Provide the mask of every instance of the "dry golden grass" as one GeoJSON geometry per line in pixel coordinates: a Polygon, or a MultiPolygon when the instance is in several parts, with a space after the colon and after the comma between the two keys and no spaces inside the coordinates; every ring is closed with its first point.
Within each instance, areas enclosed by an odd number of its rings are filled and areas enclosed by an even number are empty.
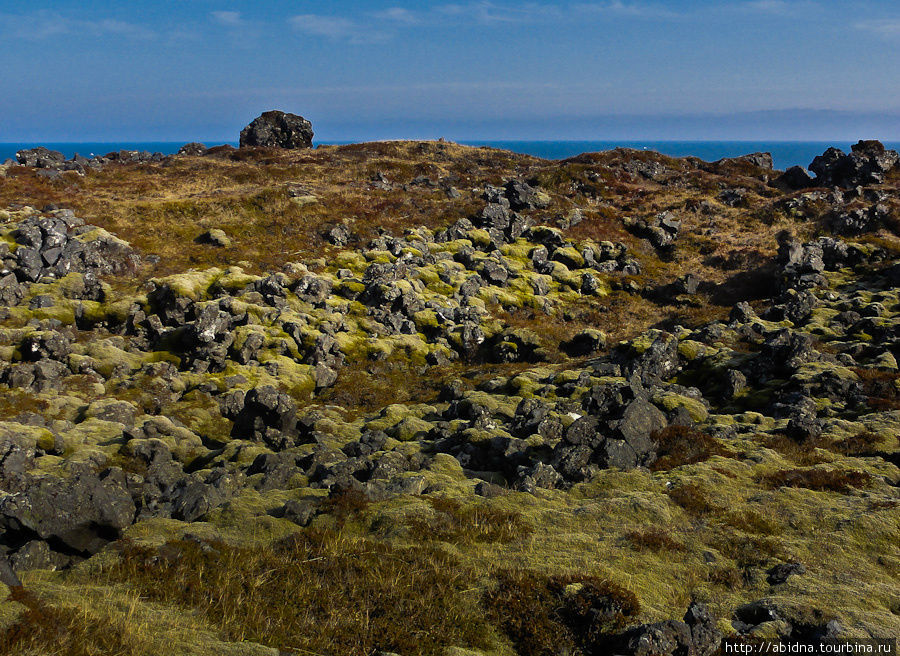
{"type": "Polygon", "coordinates": [[[439,541],[455,543],[490,542],[508,542],[525,537],[531,532],[531,528],[518,512],[493,508],[485,504],[464,505],[454,499],[433,497],[428,500],[434,511],[434,515],[427,517],[417,517],[410,521],[411,538],[422,541],[439,541]]]}
{"type": "Polygon", "coordinates": [[[48,656],[92,656],[99,654],[114,656],[129,656],[136,653],[139,646],[121,623],[94,616],[75,608],[48,606],[29,592],[21,588],[14,588],[8,600],[24,605],[25,610],[19,620],[0,631],[0,655],[40,654],[48,656]]]}
{"type": "Polygon", "coordinates": [[[490,647],[491,631],[470,591],[471,574],[460,567],[451,555],[424,546],[400,550],[372,540],[353,540],[337,532],[309,531],[263,548],[239,549],[222,543],[172,542],[157,550],[124,543],[119,546],[121,559],[95,573],[97,579],[111,583],[126,582],[147,599],[196,611],[233,641],[251,641],[289,651],[324,654],[331,653],[366,656],[379,649],[404,653],[437,654],[446,646],[490,647]]]}

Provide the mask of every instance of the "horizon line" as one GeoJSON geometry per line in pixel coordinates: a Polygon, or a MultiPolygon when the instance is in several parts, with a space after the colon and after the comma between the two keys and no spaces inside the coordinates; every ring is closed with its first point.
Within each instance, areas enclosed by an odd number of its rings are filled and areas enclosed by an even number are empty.
{"type": "MultiPolygon", "coordinates": [[[[718,138],[704,139],[700,138],[610,137],[580,138],[544,138],[540,139],[471,137],[449,138],[436,136],[431,137],[357,138],[337,138],[314,141],[313,145],[350,145],[358,143],[367,143],[415,141],[442,141],[467,145],[472,142],[511,143],[572,143],[617,142],[637,143],[641,142],[668,143],[825,143],[834,141],[849,142],[861,139],[834,136],[810,139],[756,138],[744,138],[726,139],[718,138]]],[[[164,144],[211,143],[215,145],[234,145],[240,143],[235,140],[223,140],[216,138],[195,138],[139,139],[129,138],[113,139],[105,138],[101,140],[84,140],[30,139],[18,141],[0,141],[1,145],[21,145],[46,143],[63,145],[80,144],[112,145],[119,144],[164,144]]],[[[883,142],[900,143],[900,137],[877,139],[883,142]]]]}

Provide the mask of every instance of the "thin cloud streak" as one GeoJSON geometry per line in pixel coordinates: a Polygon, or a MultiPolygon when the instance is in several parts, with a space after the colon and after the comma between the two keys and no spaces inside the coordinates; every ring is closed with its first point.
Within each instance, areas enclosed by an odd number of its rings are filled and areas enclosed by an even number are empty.
{"type": "Polygon", "coordinates": [[[379,43],[389,39],[391,35],[379,30],[375,30],[347,18],[316,14],[300,14],[289,19],[289,23],[295,31],[332,40],[346,40],[354,44],[366,44],[379,43]]]}
{"type": "Polygon", "coordinates": [[[502,5],[487,1],[462,4],[447,4],[433,8],[433,14],[452,17],[461,17],[470,22],[474,22],[484,25],[510,23],[525,23],[551,19],[558,19],[566,14],[558,7],[533,3],[526,3],[514,5],[502,5]]]}
{"type": "Polygon", "coordinates": [[[18,14],[0,13],[0,36],[5,39],[38,40],[61,36],[86,36],[98,38],[106,36],[129,38],[150,39],[155,37],[156,33],[143,26],[114,19],[99,19],[91,20],[70,18],[55,12],[43,10],[30,14],[18,14]]]}
{"type": "Polygon", "coordinates": [[[422,20],[416,13],[408,9],[400,7],[394,7],[378,12],[371,14],[374,18],[409,26],[421,24],[422,20]]]}
{"type": "Polygon", "coordinates": [[[214,22],[227,27],[240,27],[244,23],[241,12],[233,11],[213,11],[210,14],[214,22]]]}
{"type": "Polygon", "coordinates": [[[544,23],[566,23],[577,22],[590,18],[614,17],[640,19],[657,19],[662,20],[679,18],[684,15],[658,4],[617,0],[610,0],[606,2],[583,2],[560,6],[533,2],[517,4],[506,4],[483,0],[466,3],[450,3],[419,11],[400,7],[395,7],[370,14],[374,19],[390,23],[393,28],[421,26],[448,27],[521,25],[544,23]]]}
{"type": "Polygon", "coordinates": [[[558,23],[576,23],[588,19],[607,18],[666,20],[681,18],[685,15],[658,4],[623,0],[611,0],[604,2],[582,2],[562,6],[533,2],[514,4],[499,3],[488,0],[479,0],[466,3],[449,3],[422,10],[396,6],[367,14],[374,23],[374,27],[343,16],[319,14],[303,14],[292,17],[289,22],[295,31],[333,40],[345,40],[357,43],[376,43],[386,41],[396,36],[399,30],[426,26],[438,28],[461,27],[482,27],[558,23]]]}
{"type": "Polygon", "coordinates": [[[595,3],[585,3],[574,5],[573,9],[578,12],[599,15],[617,15],[636,18],[663,19],[680,18],[682,14],[657,4],[648,4],[636,2],[624,2],[620,0],[613,0],[609,2],[595,3]]]}
{"type": "Polygon", "coordinates": [[[891,38],[896,37],[900,37],[900,19],[881,19],[879,20],[867,20],[858,22],[853,26],[858,30],[865,31],[879,36],[891,38]]]}
{"type": "Polygon", "coordinates": [[[820,9],[820,5],[813,0],[751,0],[729,7],[748,13],[786,17],[807,16],[820,9]]]}
{"type": "Polygon", "coordinates": [[[756,11],[775,13],[783,13],[791,6],[783,0],[755,0],[746,3],[745,8],[756,11]]]}

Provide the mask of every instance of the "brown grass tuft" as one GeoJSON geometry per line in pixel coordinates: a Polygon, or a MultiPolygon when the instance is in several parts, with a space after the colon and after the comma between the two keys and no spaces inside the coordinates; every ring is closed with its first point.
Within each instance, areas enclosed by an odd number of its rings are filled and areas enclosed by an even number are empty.
{"type": "Polygon", "coordinates": [[[629,541],[634,549],[639,551],[650,550],[655,552],[666,551],[686,551],[685,545],[671,536],[670,532],[661,528],[648,528],[650,529],[628,531],[624,537],[629,541]]]}
{"type": "Polygon", "coordinates": [[[860,488],[868,486],[873,478],[865,471],[850,470],[800,469],[789,469],[776,472],[763,477],[762,482],[772,488],[785,487],[792,487],[805,488],[818,491],[828,491],[845,493],[854,488],[860,488]]]}
{"type": "Polygon", "coordinates": [[[463,505],[453,499],[445,498],[429,498],[428,500],[435,512],[434,516],[426,518],[417,517],[410,524],[411,536],[418,540],[449,542],[459,544],[486,542],[490,543],[497,542],[504,543],[523,538],[530,534],[531,528],[524,520],[519,512],[496,509],[483,503],[463,505]]]}
{"type": "Polygon", "coordinates": [[[844,438],[832,445],[833,450],[845,455],[856,456],[870,455],[875,453],[874,445],[879,441],[879,436],[873,432],[867,431],[866,431],[844,438]]]}
{"type": "Polygon", "coordinates": [[[738,568],[730,566],[719,566],[711,569],[707,574],[707,579],[710,583],[727,588],[729,590],[734,591],[742,587],[744,583],[744,578],[741,572],[738,568]]]}

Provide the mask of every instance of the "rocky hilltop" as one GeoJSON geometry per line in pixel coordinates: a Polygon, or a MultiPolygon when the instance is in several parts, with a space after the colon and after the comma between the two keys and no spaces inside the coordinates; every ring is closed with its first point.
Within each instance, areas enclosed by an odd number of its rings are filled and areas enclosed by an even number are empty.
{"type": "Polygon", "coordinates": [[[900,200],[898,154],[863,140],[847,154],[831,148],[805,169],[775,171],[765,152],[712,162],[623,149],[554,161],[443,142],[393,142],[311,148],[312,128],[302,117],[267,112],[242,132],[240,149],[189,144],[174,156],[122,153],[80,162],[37,148],[0,167],[0,344],[0,589],[0,653],[149,653],[222,654],[714,654],[727,642],[893,637],[900,633],[900,462],[900,200]]]}

